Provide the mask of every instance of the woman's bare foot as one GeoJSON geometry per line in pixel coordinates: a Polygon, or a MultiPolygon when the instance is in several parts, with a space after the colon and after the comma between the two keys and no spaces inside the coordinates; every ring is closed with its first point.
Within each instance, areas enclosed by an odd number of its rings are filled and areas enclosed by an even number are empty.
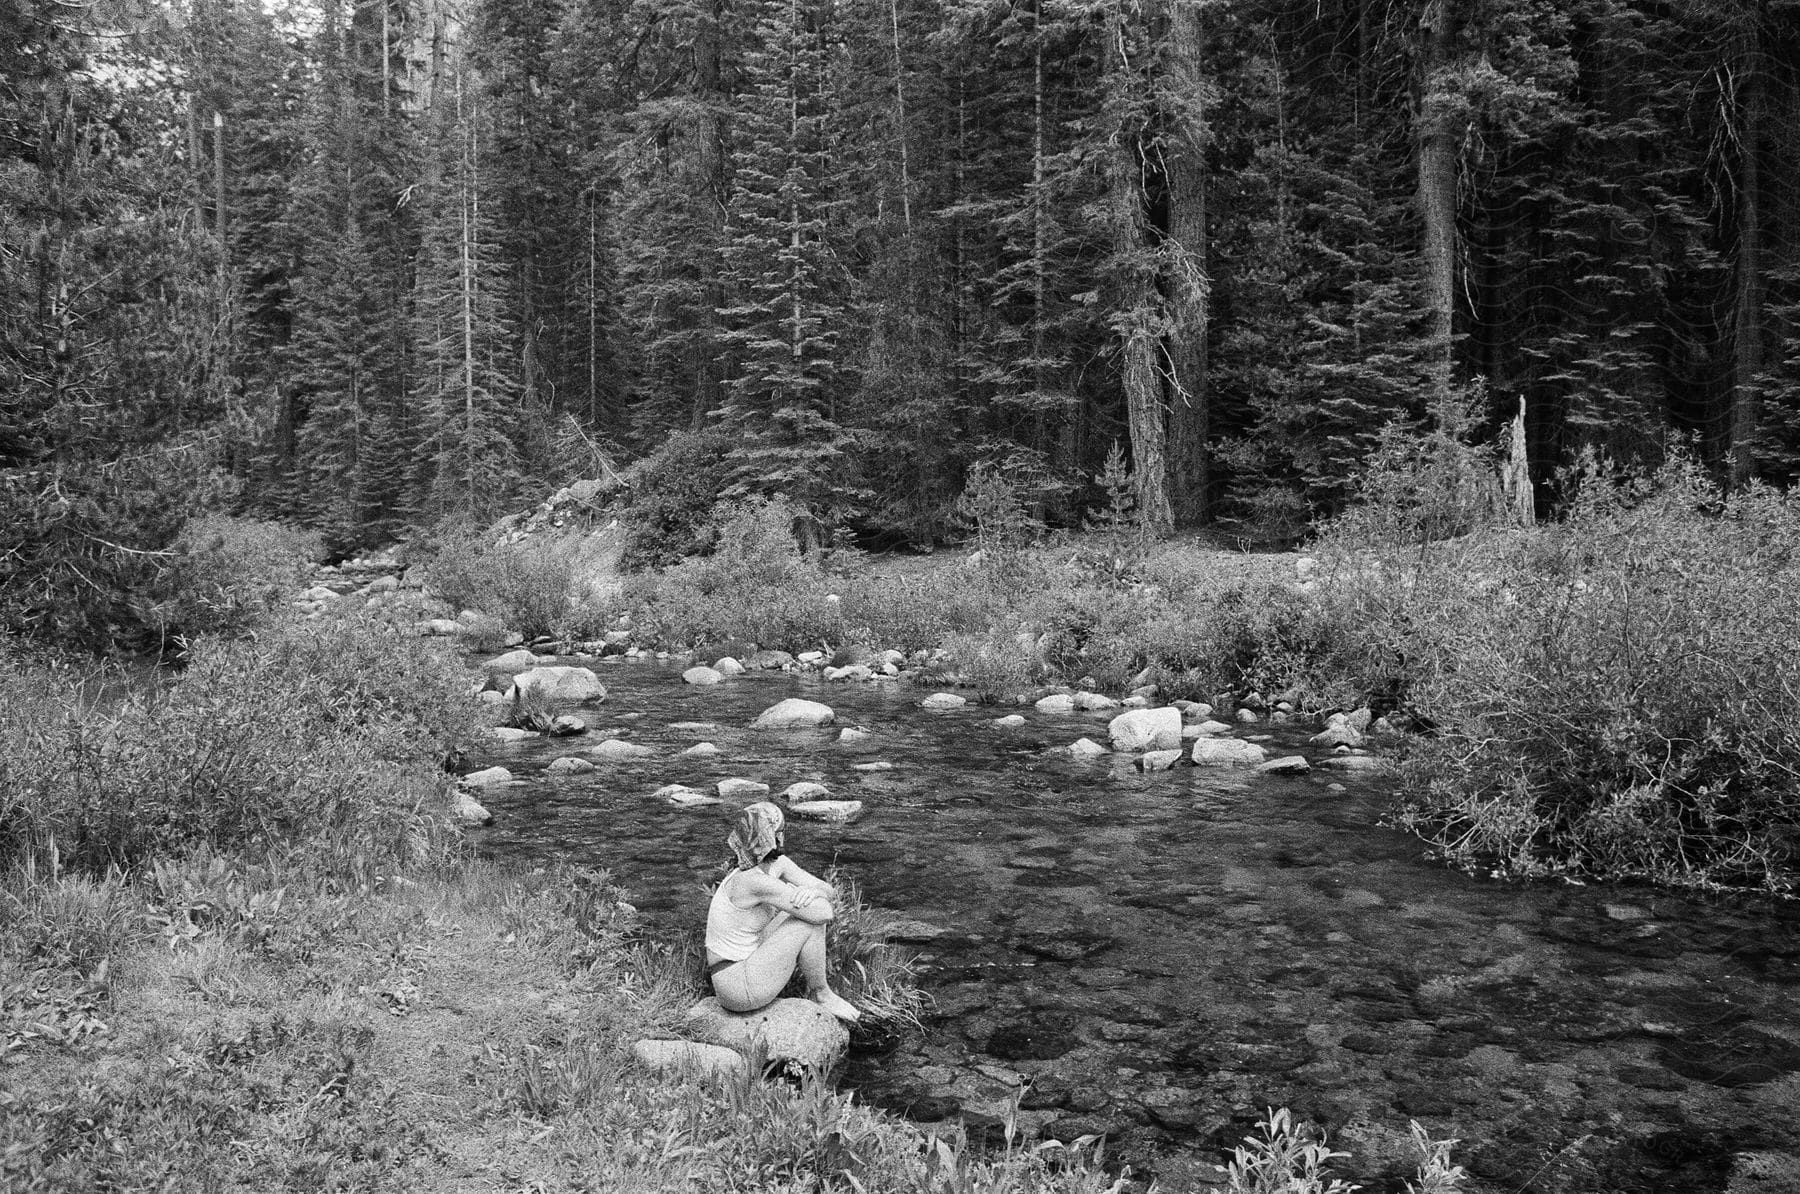
{"type": "Polygon", "coordinates": [[[822,988],[812,993],[812,998],[833,1015],[846,1022],[855,1022],[860,1019],[860,1011],[828,988],[822,988]]]}

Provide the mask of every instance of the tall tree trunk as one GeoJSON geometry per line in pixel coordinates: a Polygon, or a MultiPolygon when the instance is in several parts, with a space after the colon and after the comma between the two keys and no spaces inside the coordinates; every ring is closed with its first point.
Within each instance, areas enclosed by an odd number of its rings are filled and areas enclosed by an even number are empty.
{"type": "Polygon", "coordinates": [[[729,98],[722,62],[727,12],[727,0],[711,0],[695,43],[697,118],[693,132],[696,177],[707,219],[708,242],[699,253],[704,300],[690,316],[700,324],[690,342],[693,346],[690,364],[694,392],[689,427],[697,432],[703,425],[708,412],[724,406],[724,362],[721,351],[719,309],[725,298],[716,249],[723,243],[724,218],[730,188],[729,157],[725,149],[725,132],[719,116],[729,98]]]}
{"type": "Polygon", "coordinates": [[[1422,49],[1418,130],[1418,198],[1423,224],[1423,261],[1432,340],[1433,403],[1440,420],[1450,401],[1457,262],[1456,236],[1458,131],[1457,106],[1446,88],[1462,0],[1431,0],[1422,19],[1422,49]]]}
{"type": "Polygon", "coordinates": [[[1756,463],[1755,443],[1760,423],[1760,378],[1763,367],[1763,318],[1764,296],[1760,157],[1764,66],[1761,42],[1761,3],[1747,15],[1746,50],[1738,66],[1738,93],[1740,164],[1738,174],[1738,250],[1736,260],[1734,370],[1730,417],[1730,479],[1733,486],[1741,486],[1754,476],[1756,463]]]}
{"type": "Polygon", "coordinates": [[[1168,481],[1173,518],[1183,523],[1203,522],[1208,515],[1209,463],[1207,456],[1209,282],[1206,271],[1207,174],[1204,154],[1208,137],[1201,70],[1202,42],[1199,5],[1191,0],[1169,0],[1166,91],[1176,106],[1169,114],[1170,134],[1164,152],[1167,174],[1167,233],[1174,275],[1166,280],[1165,298],[1171,325],[1166,347],[1169,368],[1168,481]]]}

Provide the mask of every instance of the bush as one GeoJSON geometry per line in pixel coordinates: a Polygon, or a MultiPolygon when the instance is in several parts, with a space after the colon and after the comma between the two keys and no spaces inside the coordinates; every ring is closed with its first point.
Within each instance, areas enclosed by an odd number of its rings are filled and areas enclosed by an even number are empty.
{"type": "Polygon", "coordinates": [[[720,465],[730,446],[727,440],[716,433],[677,432],[669,437],[656,452],[629,470],[630,500],[623,517],[627,529],[620,561],[621,567],[633,572],[674,565],[711,547],[724,471],[720,465]]]}
{"type": "Polygon", "coordinates": [[[174,556],[163,564],[143,599],[139,617],[163,641],[185,640],[203,634],[235,633],[260,623],[302,588],[313,566],[323,555],[318,535],[274,523],[207,514],[187,522],[173,547],[174,556]]]}
{"type": "Polygon", "coordinates": [[[425,577],[432,590],[453,607],[477,609],[527,637],[577,638],[589,635],[603,616],[607,596],[594,588],[595,548],[584,536],[538,534],[516,543],[494,543],[482,532],[467,526],[446,526],[414,548],[425,556],[425,577]]]}
{"type": "Polygon", "coordinates": [[[1404,547],[1337,541],[1331,599],[1356,636],[1345,662],[1371,688],[1384,674],[1438,730],[1415,749],[1402,820],[1458,862],[1523,875],[1575,872],[1693,886],[1744,885],[1787,891],[1800,834],[1800,780],[1790,763],[1800,752],[1800,605],[1771,595],[1793,592],[1800,579],[1800,501],[1760,489],[1725,498],[1696,469],[1678,460],[1653,477],[1621,480],[1590,468],[1560,525],[1473,542],[1404,547]]]}

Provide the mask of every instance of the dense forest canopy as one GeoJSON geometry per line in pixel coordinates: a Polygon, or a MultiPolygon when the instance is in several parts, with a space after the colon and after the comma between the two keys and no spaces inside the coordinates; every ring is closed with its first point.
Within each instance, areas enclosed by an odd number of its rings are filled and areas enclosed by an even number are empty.
{"type": "Polygon", "coordinates": [[[222,505],[315,525],[342,551],[445,518],[485,520],[606,458],[672,454],[697,501],[782,492],[811,514],[811,534],[941,535],[973,473],[1003,476],[1050,517],[1075,518],[1115,444],[1132,462],[1139,516],[1155,531],[1227,517],[1294,529],[1343,507],[1380,432],[1397,420],[1492,437],[1521,411],[1540,508],[1555,502],[1555,476],[1583,447],[1649,461],[1686,442],[1725,481],[1791,483],[1800,471],[1800,0],[470,0],[267,0],[0,0],[0,594],[12,622],[49,626],[84,592],[114,595],[92,628],[129,624],[129,573],[170,545],[190,512],[222,505]]]}

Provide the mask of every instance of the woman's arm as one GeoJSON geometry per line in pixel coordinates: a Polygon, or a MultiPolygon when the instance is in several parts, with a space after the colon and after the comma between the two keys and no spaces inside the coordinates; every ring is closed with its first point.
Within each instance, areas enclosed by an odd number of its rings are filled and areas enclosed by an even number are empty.
{"type": "Polygon", "coordinates": [[[824,891],[810,887],[803,887],[773,875],[752,870],[748,879],[739,881],[753,902],[810,923],[821,924],[833,919],[835,909],[824,891]]]}
{"type": "Polygon", "coordinates": [[[830,884],[810,874],[790,857],[783,855],[777,861],[773,873],[778,878],[801,889],[815,891],[835,903],[838,895],[837,889],[830,884]]]}

